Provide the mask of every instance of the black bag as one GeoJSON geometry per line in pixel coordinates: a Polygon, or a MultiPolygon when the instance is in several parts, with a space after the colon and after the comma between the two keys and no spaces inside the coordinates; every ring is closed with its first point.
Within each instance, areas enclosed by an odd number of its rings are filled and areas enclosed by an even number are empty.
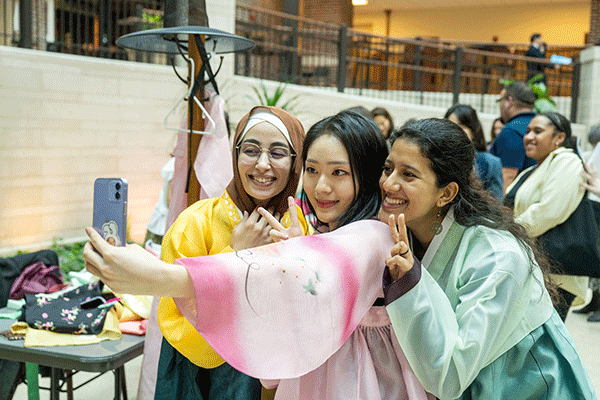
{"type": "Polygon", "coordinates": [[[599,230],[590,201],[587,197],[587,190],[581,202],[565,222],[547,231],[536,239],[543,250],[553,261],[558,263],[558,269],[552,272],[563,274],[600,278],[600,256],[598,248],[598,242],[599,230]]]}
{"type": "MultiPolygon", "coordinates": [[[[600,254],[598,246],[599,229],[592,206],[586,191],[582,200],[567,220],[542,234],[537,238],[537,242],[540,247],[555,265],[551,266],[553,273],[571,275],[585,276],[600,278],[600,254]]],[[[536,166],[523,175],[504,198],[504,205],[513,208],[516,193],[523,183],[537,167],[536,166]]]]}
{"type": "Polygon", "coordinates": [[[35,295],[25,294],[26,303],[23,309],[22,317],[31,328],[43,329],[59,333],[88,334],[97,334],[102,331],[106,316],[110,308],[100,308],[96,305],[91,307],[85,307],[93,299],[102,295],[102,281],[97,281],[89,284],[80,286],[62,294],[55,298],[51,298],[46,295],[35,295]]]}
{"type": "Polygon", "coordinates": [[[36,262],[41,261],[47,266],[59,265],[59,259],[57,253],[48,249],[26,254],[21,254],[8,258],[0,258],[0,308],[6,307],[11,287],[15,281],[26,267],[36,262]]]}

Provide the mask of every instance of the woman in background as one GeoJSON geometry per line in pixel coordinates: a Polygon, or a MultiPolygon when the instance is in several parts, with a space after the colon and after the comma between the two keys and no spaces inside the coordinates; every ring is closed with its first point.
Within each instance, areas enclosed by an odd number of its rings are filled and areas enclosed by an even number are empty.
{"type": "Polygon", "coordinates": [[[491,144],[500,133],[504,127],[504,123],[502,121],[500,117],[497,117],[492,123],[490,134],[490,138],[491,138],[490,142],[487,144],[491,145],[491,144]]]}
{"type": "Polygon", "coordinates": [[[378,126],[381,132],[386,140],[388,139],[390,134],[394,128],[394,124],[393,119],[389,113],[385,108],[381,107],[376,107],[371,111],[371,115],[373,119],[378,126]]]}
{"type": "Polygon", "coordinates": [[[502,167],[500,158],[488,153],[482,127],[475,110],[469,105],[457,104],[448,109],[444,117],[454,123],[461,127],[461,128],[473,143],[476,153],[474,166],[476,175],[481,181],[485,190],[497,199],[502,200],[503,194],[502,167]]]}
{"type": "MultiPolygon", "coordinates": [[[[559,113],[549,112],[539,114],[533,118],[523,139],[526,155],[537,161],[537,165],[524,170],[507,189],[505,204],[514,208],[515,221],[524,226],[530,236],[536,238],[552,228],[565,222],[582,201],[585,191],[583,187],[584,179],[582,175],[584,168],[583,163],[576,152],[576,142],[572,136],[570,122],[559,113]]],[[[557,284],[560,301],[555,305],[562,320],[566,319],[571,303],[578,296],[585,299],[589,277],[560,274],[552,274],[552,280],[557,284]]]]}

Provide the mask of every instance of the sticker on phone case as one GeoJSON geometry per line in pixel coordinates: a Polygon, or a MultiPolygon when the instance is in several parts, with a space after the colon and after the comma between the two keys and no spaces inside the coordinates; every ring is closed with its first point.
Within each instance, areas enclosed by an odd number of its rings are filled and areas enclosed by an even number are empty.
{"type": "Polygon", "coordinates": [[[121,246],[121,240],[118,233],[118,224],[114,221],[106,221],[102,226],[102,230],[104,234],[104,239],[110,244],[117,246],[121,246]]]}

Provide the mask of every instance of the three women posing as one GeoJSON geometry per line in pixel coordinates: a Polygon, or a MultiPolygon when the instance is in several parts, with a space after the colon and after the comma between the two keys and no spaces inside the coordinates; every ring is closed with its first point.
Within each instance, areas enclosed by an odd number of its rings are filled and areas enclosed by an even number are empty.
{"type": "MultiPolygon", "coordinates": [[[[544,264],[522,227],[514,223],[512,216],[482,193],[472,178],[474,151],[471,142],[458,126],[446,120],[429,119],[415,122],[392,135],[393,144],[379,179],[383,200],[380,218],[389,224],[389,228],[379,222],[364,220],[341,226],[338,219],[327,221],[324,212],[341,203],[341,199],[314,197],[316,214],[334,229],[328,233],[293,239],[251,251],[252,272],[258,271],[274,292],[287,283],[282,276],[289,271],[318,270],[324,275],[302,286],[307,292],[295,302],[308,316],[319,315],[320,294],[335,293],[336,284],[348,289],[327,307],[342,311],[334,327],[343,326],[338,345],[323,351],[322,361],[307,372],[285,366],[294,363],[294,357],[285,357],[293,348],[278,348],[267,343],[253,351],[244,347],[244,357],[240,359],[225,340],[227,335],[254,340],[252,324],[243,326],[245,320],[264,321],[277,320],[279,309],[261,308],[265,313],[242,312],[245,300],[252,300],[256,312],[261,295],[235,302],[236,318],[224,316],[219,320],[219,329],[214,329],[215,318],[207,304],[217,281],[235,282],[230,274],[234,267],[222,273],[228,277],[211,275],[209,280],[202,272],[217,264],[223,267],[241,265],[239,253],[179,260],[180,265],[170,265],[151,258],[143,259],[136,249],[111,248],[92,232],[85,253],[88,268],[111,286],[120,282],[118,276],[135,275],[138,268],[154,271],[145,281],[126,285],[129,292],[157,294],[167,272],[172,279],[160,289],[161,295],[178,296],[177,305],[199,331],[217,345],[216,351],[235,362],[235,367],[265,379],[279,379],[259,367],[251,361],[283,360],[270,367],[294,372],[283,378],[301,382],[296,388],[303,389],[302,380],[347,347],[349,338],[359,338],[360,322],[381,290],[368,290],[384,275],[384,300],[392,327],[387,335],[403,373],[411,371],[426,391],[441,399],[462,398],[504,399],[509,398],[596,398],[567,330],[555,311],[545,286],[544,264]],[[344,279],[328,279],[328,270],[336,269],[344,279]],[[327,265],[327,270],[319,270],[318,260],[327,265]],[[282,257],[290,270],[282,272],[282,257]],[[348,298],[348,292],[367,295],[348,298]],[[411,368],[403,368],[401,354],[411,368]]],[[[322,321],[295,321],[292,325],[279,328],[295,338],[306,336],[322,321]]],[[[312,390],[319,394],[341,387],[352,375],[347,374],[331,381],[321,378],[310,381],[324,386],[312,390]]],[[[381,393],[385,393],[385,369],[378,369],[376,360],[372,369],[381,393]]],[[[397,398],[415,395],[408,388],[405,379],[406,392],[391,395],[397,398]]],[[[285,308],[285,298],[280,298],[286,316],[295,310],[285,308]]],[[[401,374],[388,372],[388,379],[397,379],[401,374]]],[[[320,352],[320,343],[314,343],[315,352],[320,352]]],[[[305,161],[311,158],[309,149],[305,161]]]]}

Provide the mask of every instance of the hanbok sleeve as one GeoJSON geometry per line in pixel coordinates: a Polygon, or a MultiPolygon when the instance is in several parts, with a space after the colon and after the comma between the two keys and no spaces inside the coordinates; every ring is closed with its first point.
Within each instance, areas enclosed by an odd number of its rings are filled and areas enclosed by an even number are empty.
{"type": "Polygon", "coordinates": [[[383,271],[392,243],[387,225],[378,221],[359,221],[340,228],[330,233],[293,238],[286,241],[251,249],[203,257],[180,259],[176,261],[186,267],[194,283],[195,297],[192,302],[181,299],[175,299],[180,310],[215,350],[233,367],[249,375],[263,379],[286,379],[298,377],[315,369],[336,352],[354,330],[380,293],[383,271]]]}

